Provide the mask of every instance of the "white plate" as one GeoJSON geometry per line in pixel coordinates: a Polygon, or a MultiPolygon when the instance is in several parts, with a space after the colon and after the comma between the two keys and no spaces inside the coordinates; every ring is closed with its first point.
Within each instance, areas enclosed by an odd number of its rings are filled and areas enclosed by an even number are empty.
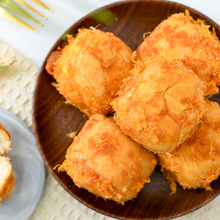
{"type": "Polygon", "coordinates": [[[27,220],[32,214],[37,206],[42,194],[44,186],[45,180],[45,166],[43,161],[38,150],[34,136],[28,127],[19,119],[15,116],[9,112],[0,108],[0,121],[6,129],[7,129],[11,136],[11,146],[12,150],[8,153],[3,155],[11,157],[11,161],[14,171],[14,176],[16,180],[15,185],[15,191],[10,193],[11,197],[10,199],[4,198],[0,207],[0,220],[27,220]]]}

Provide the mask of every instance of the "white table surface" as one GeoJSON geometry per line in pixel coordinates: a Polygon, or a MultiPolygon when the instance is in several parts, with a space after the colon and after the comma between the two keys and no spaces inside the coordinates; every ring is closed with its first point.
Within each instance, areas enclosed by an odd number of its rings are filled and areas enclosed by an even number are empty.
{"type": "MultiPolygon", "coordinates": [[[[115,0],[43,0],[43,2],[51,8],[54,12],[52,13],[42,8],[29,0],[25,0],[32,6],[47,17],[48,17],[48,20],[44,20],[43,18],[36,16],[45,26],[41,27],[31,22],[28,23],[40,31],[37,33],[32,31],[24,28],[8,21],[0,17],[0,40],[9,46],[39,68],[41,66],[50,49],[53,45],[64,32],[73,24],[78,20],[87,14],[100,7],[108,4],[116,2],[115,0]]],[[[177,2],[188,6],[193,8],[209,17],[218,24],[220,25],[220,17],[219,13],[220,5],[220,0],[174,0],[177,2]]],[[[220,195],[216,200],[220,202],[220,195]]]]}

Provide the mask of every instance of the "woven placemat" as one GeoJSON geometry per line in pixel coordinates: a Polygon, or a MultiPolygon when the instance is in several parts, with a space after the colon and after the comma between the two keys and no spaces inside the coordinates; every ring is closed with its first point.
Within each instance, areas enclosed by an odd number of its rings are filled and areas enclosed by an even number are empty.
{"type": "MultiPolygon", "coordinates": [[[[11,112],[19,118],[32,130],[32,101],[35,83],[38,73],[38,68],[33,65],[26,59],[21,56],[15,51],[0,41],[0,107],[11,112]]],[[[66,192],[58,183],[48,171],[47,172],[45,186],[42,197],[36,209],[30,219],[31,220],[71,220],[69,219],[78,220],[110,220],[111,218],[93,211],[80,203],[66,192]]],[[[177,220],[216,220],[220,219],[220,204],[214,200],[205,206],[190,214],[177,218],[177,220]]]]}

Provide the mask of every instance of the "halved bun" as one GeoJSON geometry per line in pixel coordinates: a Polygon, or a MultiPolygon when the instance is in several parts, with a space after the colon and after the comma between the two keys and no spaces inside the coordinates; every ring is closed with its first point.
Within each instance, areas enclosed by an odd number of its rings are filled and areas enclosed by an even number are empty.
{"type": "Polygon", "coordinates": [[[1,156],[4,152],[8,152],[10,149],[11,142],[10,139],[10,135],[7,130],[3,127],[1,123],[0,124],[0,154],[1,156]]]}
{"type": "Polygon", "coordinates": [[[11,163],[9,157],[1,156],[0,157],[0,191],[0,205],[2,200],[5,197],[11,197],[8,195],[10,192],[14,187],[15,183],[15,179],[13,175],[13,171],[11,163]]]}

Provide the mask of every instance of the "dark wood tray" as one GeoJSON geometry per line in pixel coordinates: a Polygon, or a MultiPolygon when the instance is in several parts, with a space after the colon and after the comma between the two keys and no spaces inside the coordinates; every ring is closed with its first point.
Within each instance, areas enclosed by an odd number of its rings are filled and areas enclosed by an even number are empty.
{"type": "MultiPolygon", "coordinates": [[[[171,190],[168,182],[164,179],[158,166],[151,176],[151,183],[146,185],[135,200],[127,202],[124,206],[117,204],[112,201],[105,201],[101,198],[97,197],[83,189],[76,187],[66,173],[57,173],[53,168],[64,160],[66,151],[72,141],[66,134],[75,131],[79,132],[85,121],[82,113],[77,109],[69,105],[64,105],[64,99],[51,84],[54,81],[52,77],[46,73],[45,68],[46,59],[40,70],[39,76],[37,80],[33,101],[33,122],[36,140],[41,154],[48,169],[63,188],[79,201],[90,208],[105,215],[121,219],[169,219],[183,215],[193,211],[205,205],[217,196],[220,192],[220,178],[211,184],[213,191],[206,191],[202,189],[192,190],[184,190],[179,185],[176,194],[170,195],[171,190]]],[[[124,1],[109,5],[104,8],[106,10],[98,10],[86,16],[72,26],[66,33],[76,34],[78,29],[83,27],[88,28],[92,26],[104,31],[112,32],[121,39],[134,50],[136,49],[143,40],[143,34],[153,30],[159,23],[173,13],[184,12],[187,8],[193,17],[203,19],[210,25],[215,27],[218,36],[220,36],[220,29],[218,25],[202,14],[197,11],[183,5],[166,1],[147,1],[149,0],[135,1],[124,1]],[[112,12],[116,19],[113,18],[113,23],[103,23],[93,19],[101,16],[101,18],[105,17],[106,13],[112,15],[112,12]]],[[[51,50],[49,54],[57,48],[65,43],[64,36],[61,36],[51,50]]],[[[215,95],[214,99],[219,102],[219,96],[215,95]]]]}

